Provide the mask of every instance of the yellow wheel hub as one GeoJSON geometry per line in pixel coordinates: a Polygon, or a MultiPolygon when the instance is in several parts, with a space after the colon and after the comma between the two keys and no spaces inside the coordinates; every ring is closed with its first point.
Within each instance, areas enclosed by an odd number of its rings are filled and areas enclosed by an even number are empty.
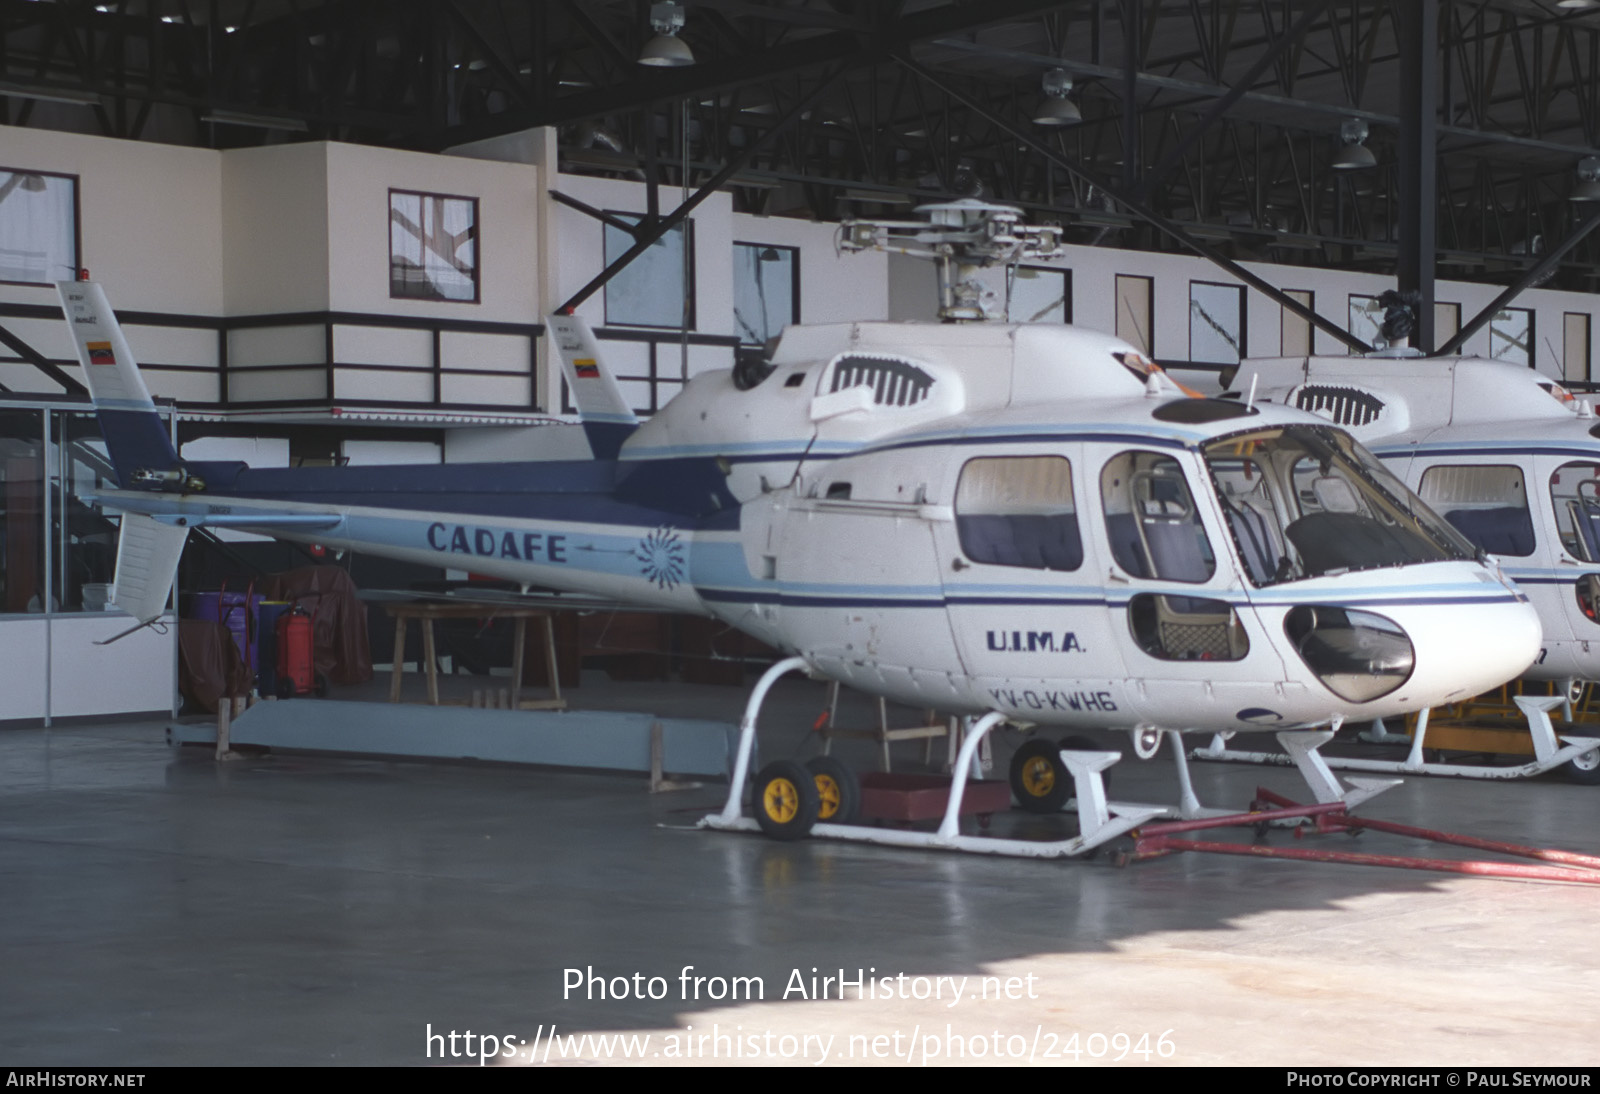
{"type": "Polygon", "coordinates": [[[1047,758],[1035,757],[1022,768],[1022,785],[1031,796],[1042,798],[1048,796],[1054,789],[1056,778],[1054,768],[1047,758]]]}
{"type": "Polygon", "coordinates": [[[767,817],[776,822],[782,824],[792,821],[799,811],[800,799],[798,788],[789,779],[777,778],[768,783],[763,794],[763,808],[767,817]]]}
{"type": "Polygon", "coordinates": [[[825,820],[833,818],[839,811],[841,804],[841,792],[837,781],[830,776],[822,775],[816,775],[815,781],[820,801],[819,818],[825,820]]]}

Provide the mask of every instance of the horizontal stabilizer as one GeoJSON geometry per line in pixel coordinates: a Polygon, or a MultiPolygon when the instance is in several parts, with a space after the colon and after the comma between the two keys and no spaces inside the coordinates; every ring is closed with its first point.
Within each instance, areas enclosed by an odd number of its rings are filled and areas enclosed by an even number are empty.
{"type": "Polygon", "coordinates": [[[586,321],[574,315],[553,315],[548,317],[548,327],[560,360],[563,375],[595,456],[602,459],[614,458],[627,438],[639,426],[637,417],[628,405],[614,376],[602,361],[596,340],[586,321]]]}
{"type": "Polygon", "coordinates": [[[122,517],[113,593],[111,600],[113,606],[135,617],[142,624],[159,617],[166,608],[179,561],[188,533],[187,527],[176,527],[138,513],[125,513],[122,517]]]}

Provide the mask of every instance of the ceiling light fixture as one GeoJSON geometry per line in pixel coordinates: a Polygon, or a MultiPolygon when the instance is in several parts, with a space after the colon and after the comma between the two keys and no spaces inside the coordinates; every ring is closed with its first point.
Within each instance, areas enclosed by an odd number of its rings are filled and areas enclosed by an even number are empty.
{"type": "Polygon", "coordinates": [[[1063,127],[1078,124],[1082,119],[1081,112],[1074,102],[1068,97],[1073,87],[1071,75],[1061,68],[1053,68],[1044,73],[1042,80],[1044,97],[1032,118],[1034,124],[1047,127],[1063,127]]]}
{"type": "Polygon", "coordinates": [[[639,64],[657,67],[682,67],[695,64],[695,59],[690,47],[677,36],[685,24],[685,14],[678,4],[670,0],[662,0],[651,5],[650,22],[657,35],[644,46],[638,59],[639,64]]]}
{"type": "Polygon", "coordinates": [[[1580,160],[1576,167],[1578,180],[1569,195],[1569,201],[1579,203],[1600,201],[1600,157],[1588,156],[1580,160]]]}
{"type": "Polygon", "coordinates": [[[1357,118],[1350,118],[1343,123],[1340,130],[1340,139],[1343,145],[1330,165],[1337,170],[1356,170],[1374,167],[1377,162],[1375,155],[1363,143],[1369,135],[1369,130],[1366,122],[1357,118]]]}

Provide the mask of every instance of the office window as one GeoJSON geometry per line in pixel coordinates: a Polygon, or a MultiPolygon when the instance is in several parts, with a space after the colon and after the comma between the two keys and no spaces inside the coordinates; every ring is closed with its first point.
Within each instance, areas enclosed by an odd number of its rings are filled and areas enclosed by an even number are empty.
{"type": "Polygon", "coordinates": [[[77,186],[76,176],[0,168],[0,282],[46,283],[76,279],[79,264],[77,186]]]}
{"type": "Polygon", "coordinates": [[[736,241],[733,248],[734,302],[735,329],[742,343],[758,345],[781,333],[786,326],[799,321],[800,289],[798,248],[736,241]]]}
{"type": "Polygon", "coordinates": [[[1189,310],[1190,324],[1190,361],[1227,364],[1237,364],[1245,354],[1245,296],[1243,286],[1191,281],[1189,310]]]}
{"type": "MultiPolygon", "coordinates": [[[[1310,356],[1314,351],[1314,326],[1309,320],[1285,308],[1281,314],[1280,354],[1284,356],[1310,356]]],[[[1311,291],[1295,290],[1286,290],[1284,294],[1311,311],[1315,309],[1314,295],[1311,291]]]]}
{"type": "MultiPolygon", "coordinates": [[[[1440,303],[1436,302],[1434,306],[1434,347],[1441,346],[1459,332],[1461,324],[1461,305],[1457,303],[1440,303]]],[[[1429,347],[1420,347],[1426,351],[1429,347]]]]}
{"type": "MultiPolygon", "coordinates": [[[[1383,339],[1382,326],[1385,316],[1385,309],[1374,296],[1351,294],[1349,298],[1349,316],[1348,333],[1374,347],[1383,339]]],[[[1346,352],[1354,354],[1355,350],[1351,349],[1346,352]]]]}
{"type": "Polygon", "coordinates": [[[1125,275],[1115,275],[1115,305],[1116,309],[1115,330],[1117,337],[1128,343],[1148,357],[1154,357],[1153,332],[1153,278],[1125,275]]]}
{"type": "Polygon", "coordinates": [[[390,297],[397,298],[477,303],[479,298],[478,265],[478,202],[473,198],[390,190],[390,297]]]}
{"type": "MultiPolygon", "coordinates": [[[[693,240],[690,220],[666,233],[608,281],[604,290],[606,323],[629,326],[691,328],[695,326],[692,270],[693,266],[693,240]]],[[[631,234],[612,225],[604,224],[604,260],[607,267],[634,246],[635,240],[631,234]]],[[[620,220],[637,223],[641,217],[633,214],[615,213],[620,220]]]]}
{"type": "Polygon", "coordinates": [[[1069,270],[1036,266],[1018,265],[1009,284],[1009,321],[1016,322],[1070,323],[1072,319],[1071,298],[1071,275],[1069,270]]]}
{"type": "Polygon", "coordinates": [[[1490,321],[1490,357],[1532,368],[1534,364],[1533,348],[1534,330],[1534,317],[1531,309],[1506,308],[1498,311],[1490,321]]]}
{"type": "Polygon", "coordinates": [[[1587,382],[1591,379],[1591,318],[1589,314],[1568,312],[1564,314],[1563,329],[1563,378],[1568,381],[1587,382]]]}

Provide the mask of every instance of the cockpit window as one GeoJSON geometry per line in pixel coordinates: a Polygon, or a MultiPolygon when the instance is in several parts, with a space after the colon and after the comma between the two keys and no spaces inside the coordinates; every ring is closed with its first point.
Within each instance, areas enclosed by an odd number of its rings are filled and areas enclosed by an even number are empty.
{"type": "Polygon", "coordinates": [[[1172,457],[1153,452],[1129,451],[1109,460],[1101,475],[1101,494],[1113,556],[1118,566],[1134,577],[1191,583],[1204,583],[1215,573],[1215,557],[1180,465],[1172,457]]]}
{"type": "Polygon", "coordinates": [[[956,521],[962,550],[973,562],[1069,572],[1082,566],[1083,554],[1073,495],[1070,462],[1062,456],[1035,457],[987,457],[970,460],[962,470],[955,501],[956,521]]]}
{"type": "Polygon", "coordinates": [[[1559,467],[1550,480],[1550,491],[1562,547],[1572,557],[1585,562],[1600,562],[1600,465],[1592,462],[1572,462],[1559,467]]]}
{"type": "Polygon", "coordinates": [[[1203,448],[1230,531],[1251,582],[1263,585],[1349,571],[1474,557],[1477,548],[1429,509],[1372,456],[1343,432],[1325,427],[1292,426],[1235,434],[1212,442],[1203,448]]]}

